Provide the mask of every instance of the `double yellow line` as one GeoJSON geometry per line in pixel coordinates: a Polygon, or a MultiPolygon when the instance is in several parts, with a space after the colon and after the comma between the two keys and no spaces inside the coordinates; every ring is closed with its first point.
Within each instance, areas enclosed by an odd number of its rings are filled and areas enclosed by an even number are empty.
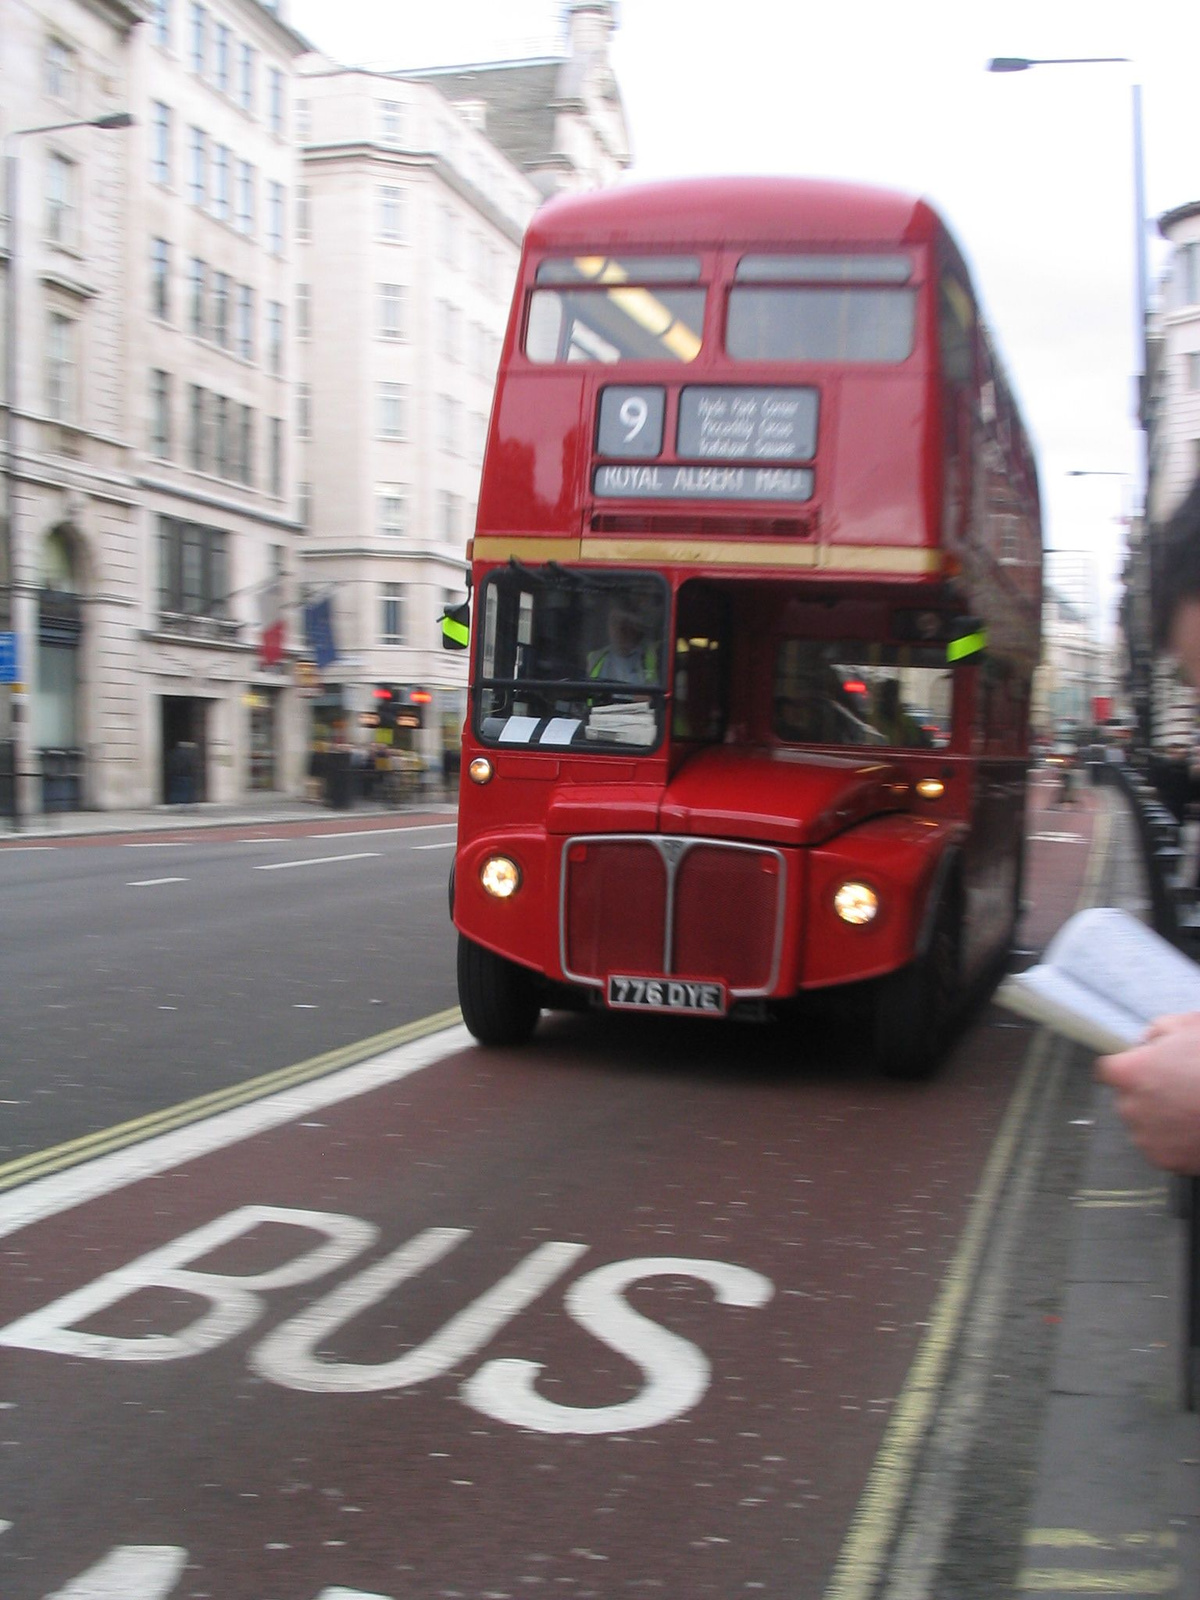
{"type": "Polygon", "coordinates": [[[4,1191],[238,1107],[342,1069],[461,1022],[461,1012],[455,1007],[204,1095],[16,1159],[0,1165],[0,1192],[4,1191]]]}

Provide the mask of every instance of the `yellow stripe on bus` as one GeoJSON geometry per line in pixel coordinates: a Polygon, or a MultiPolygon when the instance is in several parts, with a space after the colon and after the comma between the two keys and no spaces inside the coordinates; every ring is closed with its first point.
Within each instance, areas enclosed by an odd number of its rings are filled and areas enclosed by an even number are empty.
{"type": "Polygon", "coordinates": [[[584,538],[580,540],[523,536],[479,536],[474,541],[474,557],[484,560],[585,560],[638,564],[726,567],[767,567],[911,576],[941,571],[942,553],[937,549],[872,545],[819,545],[789,541],[722,541],[698,539],[584,538]]]}

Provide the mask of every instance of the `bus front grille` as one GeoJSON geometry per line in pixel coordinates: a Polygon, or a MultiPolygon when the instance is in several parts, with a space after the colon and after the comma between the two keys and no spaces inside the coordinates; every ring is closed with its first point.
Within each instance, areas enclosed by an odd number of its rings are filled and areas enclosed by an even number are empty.
{"type": "Polygon", "coordinates": [[[681,836],[637,835],[596,835],[571,838],[564,847],[560,895],[560,949],[564,974],[573,981],[599,986],[610,973],[723,981],[735,997],[770,993],[778,974],[787,865],[779,852],[769,848],[681,836]]]}

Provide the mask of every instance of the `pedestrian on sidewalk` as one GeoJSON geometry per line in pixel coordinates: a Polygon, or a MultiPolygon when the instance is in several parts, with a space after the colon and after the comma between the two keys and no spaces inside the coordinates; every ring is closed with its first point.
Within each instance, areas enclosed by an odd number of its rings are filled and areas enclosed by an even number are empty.
{"type": "MultiPolygon", "coordinates": [[[[1116,1091],[1116,1105],[1135,1143],[1152,1163],[1168,1171],[1200,1176],[1200,1012],[1156,1018],[1139,1046],[1098,1060],[1097,1076],[1116,1091]]],[[[1156,553],[1154,609],[1157,637],[1175,653],[1191,685],[1200,688],[1200,482],[1199,478],[1164,530],[1161,553],[1156,553]]]]}

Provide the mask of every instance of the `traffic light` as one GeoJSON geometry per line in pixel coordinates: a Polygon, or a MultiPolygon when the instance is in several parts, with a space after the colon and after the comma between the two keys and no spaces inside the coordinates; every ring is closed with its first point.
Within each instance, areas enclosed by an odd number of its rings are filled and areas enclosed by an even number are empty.
{"type": "Polygon", "coordinates": [[[394,730],[396,726],[396,717],[402,691],[393,685],[376,684],[372,691],[372,707],[378,718],[377,727],[394,730]]]}
{"type": "Polygon", "coordinates": [[[402,701],[397,708],[395,726],[404,728],[417,729],[424,727],[425,707],[432,703],[432,695],[428,690],[418,687],[412,687],[399,691],[402,701]]]}

